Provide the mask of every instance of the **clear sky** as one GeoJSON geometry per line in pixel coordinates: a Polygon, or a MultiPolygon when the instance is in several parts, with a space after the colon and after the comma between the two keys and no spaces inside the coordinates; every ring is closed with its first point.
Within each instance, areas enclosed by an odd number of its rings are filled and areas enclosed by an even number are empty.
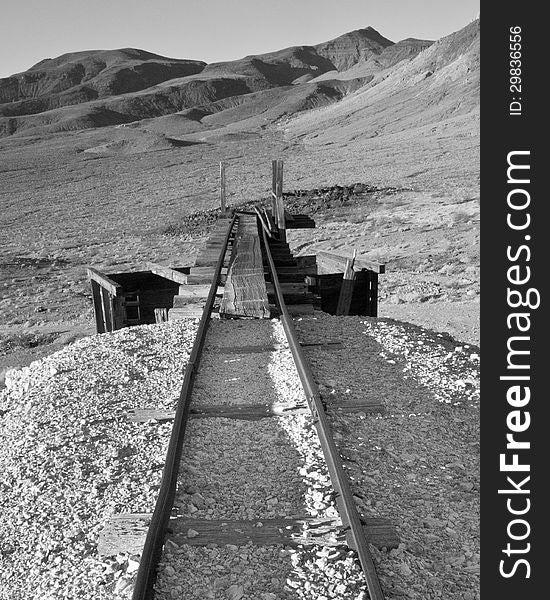
{"type": "Polygon", "coordinates": [[[310,45],[325,41],[352,30],[372,26],[387,38],[396,41],[409,37],[436,39],[459,29],[478,16],[480,0],[12,0],[2,3],[0,43],[0,77],[23,71],[44,58],[51,58],[64,53],[85,50],[136,47],[174,58],[190,58],[210,62],[235,59],[246,55],[267,52],[294,45],[310,45]]]}

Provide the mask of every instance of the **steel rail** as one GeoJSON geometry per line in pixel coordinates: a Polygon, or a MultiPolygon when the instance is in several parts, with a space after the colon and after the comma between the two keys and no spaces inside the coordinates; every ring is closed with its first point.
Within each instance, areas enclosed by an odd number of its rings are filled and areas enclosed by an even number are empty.
{"type": "Polygon", "coordinates": [[[176,410],[158,497],[148,530],[137,574],[132,600],[151,600],[153,596],[158,566],[175,496],[179,466],[181,460],[183,441],[191,403],[191,394],[196,376],[206,335],[211,318],[211,314],[229,240],[237,218],[235,214],[230,222],[219,258],[216,264],[212,283],[201,318],[185,372],[176,410]]]}
{"type": "Polygon", "coordinates": [[[300,345],[294,325],[286,306],[272,255],[269,246],[265,229],[262,226],[263,242],[271,273],[281,320],[314,421],[328,469],[331,481],[336,491],[336,499],[344,526],[349,527],[346,536],[348,540],[348,545],[356,551],[365,577],[369,594],[371,600],[384,600],[384,596],[360,517],[357,511],[348,479],[343,467],[338,450],[332,436],[330,425],[326,416],[319,391],[305,355],[300,345]]]}

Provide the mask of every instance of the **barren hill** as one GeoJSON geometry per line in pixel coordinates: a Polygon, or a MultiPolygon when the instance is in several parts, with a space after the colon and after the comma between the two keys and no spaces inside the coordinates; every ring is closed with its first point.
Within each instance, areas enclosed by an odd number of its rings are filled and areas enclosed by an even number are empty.
{"type": "MultiPolygon", "coordinates": [[[[248,56],[238,60],[207,65],[198,61],[168,59],[139,50],[90,51],[69,54],[42,61],[24,73],[0,80],[0,135],[25,134],[71,130],[125,123],[162,116],[185,110],[217,103],[221,100],[292,85],[300,86],[327,73],[326,81],[364,78],[362,72],[350,78],[337,75],[364,64],[370,64],[369,73],[380,69],[388,60],[386,51],[395,45],[369,26],[315,46],[297,46],[265,54],[248,56]]],[[[325,83],[321,87],[314,85],[298,92],[288,90],[289,104],[298,110],[342,99],[342,89],[355,89],[359,86],[325,83]],[[304,95],[312,99],[304,104],[300,100],[304,95]]],[[[421,47],[409,47],[408,57],[421,47]]],[[[280,117],[280,110],[275,108],[274,114],[280,117]]],[[[213,106],[212,110],[219,113],[219,106],[213,106]]],[[[242,102],[250,106],[250,98],[242,102]]],[[[231,105],[241,102],[232,100],[231,105]]]]}
{"type": "MultiPolygon", "coordinates": [[[[381,66],[388,65],[371,76],[370,81],[338,102],[328,107],[294,116],[285,125],[287,132],[310,140],[315,136],[315,143],[351,140],[359,135],[364,138],[377,137],[383,134],[405,131],[450,119],[462,118],[471,113],[479,114],[479,21],[475,21],[463,29],[425,47],[421,40],[407,40],[389,47],[377,58],[381,66]],[[420,52],[411,50],[423,48],[420,52]]],[[[354,71],[356,75],[360,72],[356,66],[354,71]]]]}
{"type": "Polygon", "coordinates": [[[199,61],[171,59],[137,49],[121,49],[104,51],[87,51],[65,54],[54,59],[46,59],[31,67],[28,71],[0,80],[0,114],[4,116],[15,116],[39,113],[50,109],[84,102],[117,94],[134,92],[173,78],[182,77],[200,72],[206,63],[199,61]]]}

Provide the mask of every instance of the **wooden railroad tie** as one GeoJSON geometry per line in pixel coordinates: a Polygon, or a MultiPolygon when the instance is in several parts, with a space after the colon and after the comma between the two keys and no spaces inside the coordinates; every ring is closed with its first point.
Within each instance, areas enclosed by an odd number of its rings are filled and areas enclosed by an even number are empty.
{"type": "MultiPolygon", "coordinates": [[[[227,545],[244,545],[251,542],[256,545],[283,545],[287,546],[310,545],[318,545],[327,547],[347,547],[346,540],[341,521],[334,519],[321,519],[306,516],[297,518],[286,518],[247,520],[211,520],[177,517],[170,520],[167,542],[179,546],[205,546],[211,544],[227,545]]],[[[126,553],[132,555],[141,555],[151,517],[150,513],[133,514],[128,512],[111,516],[99,534],[97,551],[100,556],[110,556],[126,553]]],[[[363,518],[363,528],[370,543],[379,548],[395,548],[400,544],[395,526],[388,518],[363,518]]]]}
{"type": "MultiPolygon", "coordinates": [[[[251,405],[228,405],[196,406],[191,408],[189,418],[224,418],[242,420],[257,420],[265,418],[281,416],[288,414],[305,414],[309,413],[309,408],[305,405],[297,405],[289,407],[279,406],[273,406],[258,404],[251,405]]],[[[127,418],[131,421],[144,423],[149,422],[161,422],[173,420],[175,416],[175,410],[147,409],[136,408],[126,411],[127,418]]]]}
{"type": "MultiPolygon", "coordinates": [[[[277,405],[273,406],[262,404],[228,405],[195,406],[190,409],[190,418],[224,418],[242,420],[257,420],[265,418],[278,417],[290,414],[310,414],[309,408],[305,405],[295,405],[291,406],[277,405]]],[[[370,402],[363,400],[348,400],[344,398],[338,398],[334,401],[331,396],[331,401],[327,401],[323,398],[325,409],[330,411],[343,412],[385,413],[385,406],[378,402],[370,402]]],[[[143,423],[150,423],[170,421],[174,419],[175,410],[147,408],[128,409],[125,413],[129,421],[143,423]]]]}

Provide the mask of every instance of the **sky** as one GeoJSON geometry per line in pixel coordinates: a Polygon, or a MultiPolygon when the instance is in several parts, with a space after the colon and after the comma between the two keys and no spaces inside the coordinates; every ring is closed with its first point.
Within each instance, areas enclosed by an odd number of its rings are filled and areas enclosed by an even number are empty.
{"type": "Polygon", "coordinates": [[[97,49],[138,48],[173,58],[186,58],[212,62],[237,59],[246,55],[268,52],[296,45],[311,45],[332,39],[351,30],[371,26],[394,42],[410,37],[435,40],[465,26],[479,15],[479,0],[201,0],[17,0],[3,3],[1,12],[3,25],[0,37],[0,78],[23,71],[45,58],[52,58],[68,52],[97,49]]]}

